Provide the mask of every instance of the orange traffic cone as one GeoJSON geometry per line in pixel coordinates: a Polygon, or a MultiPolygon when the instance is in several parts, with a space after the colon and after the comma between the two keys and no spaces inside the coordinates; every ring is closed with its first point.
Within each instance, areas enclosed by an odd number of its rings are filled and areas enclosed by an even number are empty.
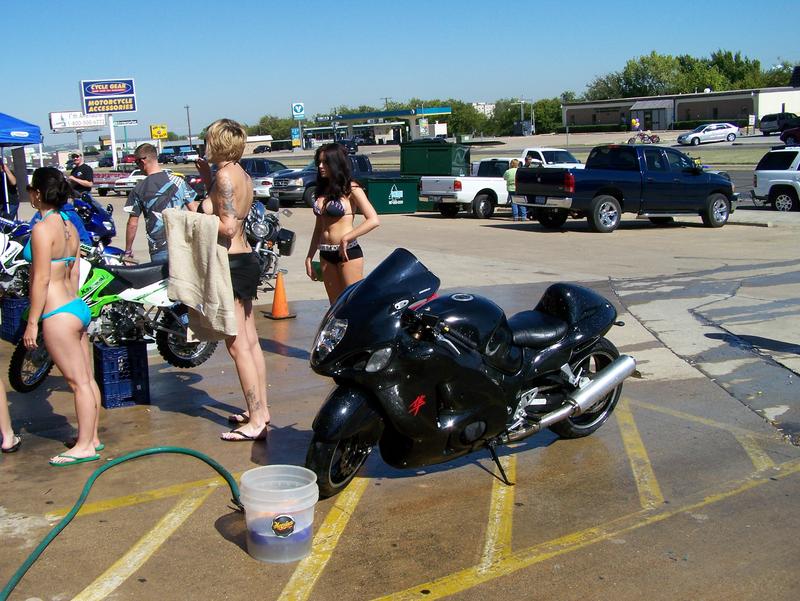
{"type": "Polygon", "coordinates": [[[276,320],[295,318],[296,314],[290,313],[287,300],[283,278],[283,273],[279,271],[277,275],[273,299],[272,309],[268,312],[264,312],[265,317],[276,320]]]}

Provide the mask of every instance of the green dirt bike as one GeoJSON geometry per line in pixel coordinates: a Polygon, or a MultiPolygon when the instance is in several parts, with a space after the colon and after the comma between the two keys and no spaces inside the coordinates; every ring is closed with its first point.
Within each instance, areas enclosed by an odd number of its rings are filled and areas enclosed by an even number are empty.
{"type": "MultiPolygon", "coordinates": [[[[191,368],[202,364],[212,355],[218,343],[209,341],[190,341],[188,335],[188,311],[185,305],[170,300],[167,294],[168,278],[168,264],[151,263],[135,266],[99,264],[81,257],[80,295],[89,306],[92,320],[87,330],[91,341],[113,346],[130,341],[155,341],[160,354],[170,365],[180,368],[191,368]]],[[[27,350],[20,339],[12,355],[9,367],[9,383],[18,392],[28,392],[40,386],[52,369],[53,361],[45,347],[40,330],[37,350],[27,350]]]]}

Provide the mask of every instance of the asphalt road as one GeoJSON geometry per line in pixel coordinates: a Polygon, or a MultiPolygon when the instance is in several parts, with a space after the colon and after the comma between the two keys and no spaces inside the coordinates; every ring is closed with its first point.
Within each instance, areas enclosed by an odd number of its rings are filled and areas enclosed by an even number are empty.
{"type": "MultiPolygon", "coordinates": [[[[410,472],[387,468],[376,451],[348,491],[316,505],[313,553],[299,564],[263,564],[246,555],[244,519],[229,508],[230,492],[205,464],[185,457],[161,456],[126,463],[102,475],[82,512],[50,546],[21,583],[11,599],[296,599],[300,600],[433,599],[794,599],[798,586],[800,449],[786,439],[800,428],[797,387],[800,364],[798,312],[800,301],[800,214],[783,215],[771,228],[731,224],[712,231],[690,217],[669,228],[627,218],[613,235],[590,234],[584,221],[570,221],[561,232],[547,232],[534,223],[515,223],[502,214],[492,221],[424,214],[382,216],[382,226],[362,239],[369,271],[397,246],[409,247],[442,281],[443,291],[466,291],[489,296],[509,314],[532,307],[550,282],[566,280],[591,286],[613,301],[624,324],[608,334],[621,351],[635,356],[643,378],[628,380],[614,417],[591,437],[565,442],[546,432],[502,452],[502,462],[516,486],[502,486],[486,453],[410,472]]],[[[236,474],[265,463],[303,464],[311,433],[311,422],[333,383],[309,371],[309,350],[326,307],[322,286],[306,278],[302,266],[314,218],[309,208],[299,208],[281,216],[284,226],[298,232],[295,254],[282,260],[288,299],[297,319],[275,322],[262,317],[272,297],[263,294],[257,314],[258,333],[267,360],[273,429],[266,443],[221,443],[226,414],[243,406],[232,364],[222,346],[202,367],[187,371],[170,368],[155,351],[149,355],[151,404],[102,411],[103,461],[155,445],[186,446],[208,454],[236,474]]],[[[46,464],[74,432],[73,396],[55,370],[44,387],[26,395],[8,392],[14,426],[24,437],[20,452],[0,458],[1,583],[6,580],[77,497],[94,465],[55,469],[46,464]]],[[[124,231],[124,213],[115,210],[118,231],[124,231]]],[[[12,348],[2,344],[0,362],[7,362],[12,348]]],[[[144,237],[141,231],[135,249],[144,254],[144,237]]]]}

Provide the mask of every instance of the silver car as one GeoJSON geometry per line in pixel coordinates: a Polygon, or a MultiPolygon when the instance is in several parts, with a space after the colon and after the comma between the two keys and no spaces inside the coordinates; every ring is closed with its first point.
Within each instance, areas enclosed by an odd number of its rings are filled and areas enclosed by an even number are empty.
{"type": "Polygon", "coordinates": [[[680,135],[677,139],[678,143],[684,145],[699,145],[700,143],[709,142],[726,141],[733,142],[739,134],[739,128],[729,123],[716,123],[701,125],[689,132],[680,135]]]}

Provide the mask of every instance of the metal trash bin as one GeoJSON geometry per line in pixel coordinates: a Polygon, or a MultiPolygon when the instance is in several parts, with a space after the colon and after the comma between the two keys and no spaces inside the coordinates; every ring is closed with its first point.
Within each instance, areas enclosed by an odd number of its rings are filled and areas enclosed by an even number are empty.
{"type": "Polygon", "coordinates": [[[470,174],[470,147],[458,144],[454,144],[440,140],[420,140],[401,144],[401,174],[406,175],[431,175],[464,176],[470,174]]]}
{"type": "Polygon", "coordinates": [[[419,178],[400,176],[401,177],[371,177],[366,180],[367,194],[370,201],[378,214],[400,214],[415,213],[417,209],[419,178]]]}

